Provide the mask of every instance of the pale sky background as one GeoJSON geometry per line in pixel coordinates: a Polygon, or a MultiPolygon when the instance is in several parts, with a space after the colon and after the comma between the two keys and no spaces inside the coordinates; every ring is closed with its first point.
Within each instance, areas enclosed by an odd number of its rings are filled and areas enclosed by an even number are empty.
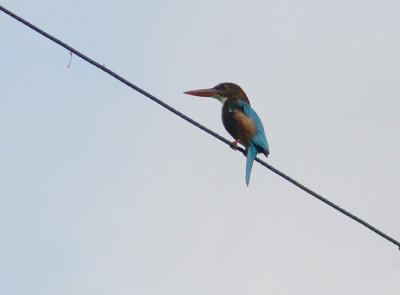
{"type": "MultiPolygon", "coordinates": [[[[400,290],[400,252],[394,245],[305,193],[256,163],[249,187],[245,185],[245,157],[75,56],[68,70],[69,52],[0,12],[1,52],[0,57],[0,294],[135,294],[146,295],[327,294],[399,295],[400,290]]],[[[400,82],[400,1],[177,1],[1,0],[0,4],[67,43],[210,128],[230,139],[220,120],[220,102],[181,94],[186,90],[210,87],[224,80],[242,85],[263,122],[271,149],[269,163],[392,236],[400,240],[400,152],[400,82]]]]}

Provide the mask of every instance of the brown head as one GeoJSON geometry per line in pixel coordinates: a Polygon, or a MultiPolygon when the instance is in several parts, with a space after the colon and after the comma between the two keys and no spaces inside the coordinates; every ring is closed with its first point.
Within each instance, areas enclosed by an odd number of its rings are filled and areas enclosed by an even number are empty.
{"type": "Polygon", "coordinates": [[[238,99],[250,104],[250,103],[245,93],[241,88],[241,87],[236,84],[227,82],[224,82],[217,85],[212,88],[188,91],[183,93],[196,96],[207,97],[212,97],[217,99],[223,104],[228,99],[238,99]]]}

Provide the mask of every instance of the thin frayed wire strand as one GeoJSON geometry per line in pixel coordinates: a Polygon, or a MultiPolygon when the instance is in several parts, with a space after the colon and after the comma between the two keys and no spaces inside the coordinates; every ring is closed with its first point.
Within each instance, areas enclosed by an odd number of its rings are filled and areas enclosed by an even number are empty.
{"type": "MultiPolygon", "coordinates": [[[[0,5],[0,10],[32,29],[40,34],[56,43],[91,64],[110,75],[121,82],[138,92],[152,100],[173,113],[190,123],[218,139],[231,147],[231,142],[225,138],[194,120],[142,89],[92,59],[81,53],[67,44],[56,38],[32,24],[0,5]]],[[[254,159],[262,165],[309,194],[333,208],[359,223],[400,248],[400,242],[379,230],[360,218],[356,216],[332,202],[313,191],[295,180],[267,163],[258,158],[254,159]]],[[[236,148],[245,155],[246,154],[244,149],[240,147],[236,148]]]]}

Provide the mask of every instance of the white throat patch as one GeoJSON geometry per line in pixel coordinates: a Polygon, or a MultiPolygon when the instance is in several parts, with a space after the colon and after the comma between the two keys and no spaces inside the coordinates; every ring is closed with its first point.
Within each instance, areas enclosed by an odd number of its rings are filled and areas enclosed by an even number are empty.
{"type": "Polygon", "coordinates": [[[228,99],[227,97],[224,97],[217,95],[214,97],[222,103],[223,106],[224,104],[228,99]]]}

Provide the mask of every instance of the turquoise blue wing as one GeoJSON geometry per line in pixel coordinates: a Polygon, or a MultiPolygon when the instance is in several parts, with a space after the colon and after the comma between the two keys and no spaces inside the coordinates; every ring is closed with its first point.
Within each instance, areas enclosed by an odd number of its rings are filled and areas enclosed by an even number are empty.
{"type": "Polygon", "coordinates": [[[257,149],[257,152],[264,152],[269,153],[269,146],[266,138],[264,129],[261,120],[257,114],[251,107],[250,105],[243,101],[239,100],[238,99],[238,103],[242,108],[243,106],[243,111],[247,116],[253,120],[256,127],[256,133],[251,140],[255,145],[257,149]]]}

